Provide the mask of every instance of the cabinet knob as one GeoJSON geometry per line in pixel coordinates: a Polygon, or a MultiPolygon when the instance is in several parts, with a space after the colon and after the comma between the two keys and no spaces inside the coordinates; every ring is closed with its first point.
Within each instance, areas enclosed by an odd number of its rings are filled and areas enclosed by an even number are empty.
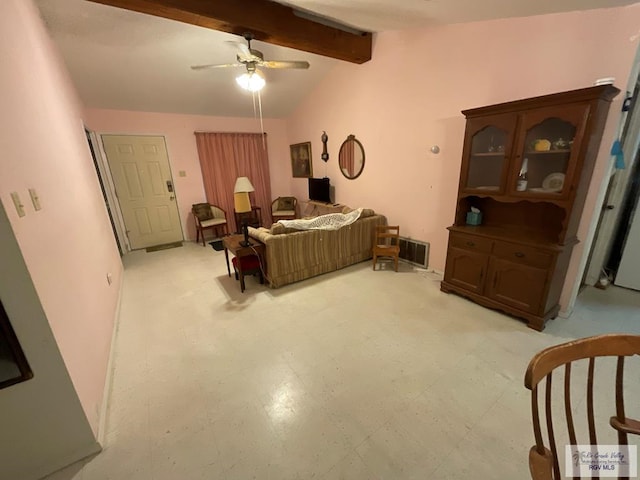
{"type": "Polygon", "coordinates": [[[466,244],[468,246],[472,247],[476,244],[475,243],[471,241],[467,241],[466,244]]]}
{"type": "Polygon", "coordinates": [[[515,252],[515,254],[514,255],[519,258],[521,258],[525,256],[526,255],[522,252],[515,252]]]}

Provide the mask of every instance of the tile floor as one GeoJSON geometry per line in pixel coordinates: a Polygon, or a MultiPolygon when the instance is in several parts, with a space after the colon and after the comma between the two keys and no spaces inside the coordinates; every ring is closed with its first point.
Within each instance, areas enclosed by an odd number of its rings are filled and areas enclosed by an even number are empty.
{"type": "Polygon", "coordinates": [[[115,349],[114,370],[103,453],[50,476],[47,480],[356,479],[528,479],[527,449],[533,444],[529,399],[522,380],[530,356],[544,347],[574,338],[609,331],[640,332],[640,293],[615,288],[584,291],[571,318],[551,321],[543,334],[530,330],[522,322],[439,291],[439,276],[401,265],[401,271],[372,271],[369,262],[272,291],[250,277],[243,295],[235,279],[227,276],[223,253],[191,243],[179,248],[150,253],[138,252],[126,256],[122,304],[115,349]]]}

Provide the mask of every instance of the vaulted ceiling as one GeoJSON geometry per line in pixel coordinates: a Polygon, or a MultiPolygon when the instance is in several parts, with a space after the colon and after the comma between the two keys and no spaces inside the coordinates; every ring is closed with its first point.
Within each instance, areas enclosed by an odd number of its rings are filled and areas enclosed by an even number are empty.
{"type": "Polygon", "coordinates": [[[330,55],[359,63],[364,60],[360,44],[353,46],[340,39],[354,36],[331,30],[333,22],[364,32],[375,32],[492,19],[633,4],[636,0],[416,0],[285,0],[271,5],[265,0],[222,0],[207,2],[200,0],[96,0],[148,12],[160,5],[160,17],[83,0],[35,0],[51,35],[60,50],[83,102],[87,107],[229,116],[253,116],[252,95],[238,88],[234,80],[244,67],[221,68],[193,71],[191,65],[235,62],[237,48],[228,41],[244,41],[236,34],[250,28],[259,40],[252,42],[252,48],[260,50],[268,60],[305,60],[311,64],[310,70],[264,70],[267,85],[262,92],[262,104],[265,117],[286,117],[309,94],[333,66],[343,61],[325,56],[330,55]],[[326,25],[304,27],[306,14],[321,18],[326,25]],[[211,8],[211,18],[207,18],[207,11],[189,11],[184,7],[200,8],[207,3],[211,8]],[[269,19],[271,7],[286,16],[269,19]],[[293,17],[283,5],[301,12],[293,17]],[[212,30],[199,25],[219,28],[225,31],[212,30]],[[237,5],[242,5],[243,11],[238,11],[237,5]]]}

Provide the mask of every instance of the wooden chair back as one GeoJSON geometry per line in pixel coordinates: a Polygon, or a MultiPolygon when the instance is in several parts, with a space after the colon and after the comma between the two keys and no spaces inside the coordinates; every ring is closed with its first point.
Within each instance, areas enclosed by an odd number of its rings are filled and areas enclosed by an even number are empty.
{"type": "Polygon", "coordinates": [[[226,212],[220,207],[216,205],[210,205],[211,210],[213,217],[214,218],[219,219],[221,218],[226,220],[226,212]]]}
{"type": "Polygon", "coordinates": [[[394,259],[395,271],[398,271],[398,262],[400,250],[399,243],[399,226],[393,226],[379,225],[375,227],[374,240],[372,252],[373,256],[373,267],[374,271],[378,257],[390,257],[394,259]]]}
{"type": "Polygon", "coordinates": [[[272,201],[271,208],[272,212],[272,216],[278,218],[274,218],[274,222],[278,219],[294,219],[297,217],[297,198],[293,196],[281,196],[272,201]]]}
{"type": "Polygon", "coordinates": [[[609,423],[617,432],[618,444],[627,445],[627,433],[640,434],[640,422],[626,416],[624,402],[623,387],[625,356],[640,355],[640,336],[621,334],[609,334],[585,338],[550,347],[536,354],[530,362],[525,375],[525,387],[531,391],[532,414],[535,442],[529,453],[529,464],[532,480],[561,480],[558,450],[552,406],[552,380],[555,369],[564,370],[563,392],[559,392],[564,399],[564,415],[570,445],[597,445],[594,408],[595,363],[597,357],[617,357],[615,380],[615,415],[610,418],[609,423]],[[578,441],[573,416],[574,407],[571,401],[572,364],[580,360],[588,360],[588,372],[585,380],[588,438],[583,441],[578,441]],[[544,413],[548,444],[548,449],[544,442],[538,402],[539,383],[545,379],[544,413]]]}

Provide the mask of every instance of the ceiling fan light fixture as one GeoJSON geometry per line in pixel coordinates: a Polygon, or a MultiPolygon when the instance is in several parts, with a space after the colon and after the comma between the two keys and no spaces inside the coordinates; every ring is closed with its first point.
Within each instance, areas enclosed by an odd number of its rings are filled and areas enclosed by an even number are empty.
{"type": "Polygon", "coordinates": [[[257,72],[246,72],[236,78],[236,81],[240,87],[246,90],[253,92],[259,91],[264,87],[266,83],[264,78],[257,72]]]}

